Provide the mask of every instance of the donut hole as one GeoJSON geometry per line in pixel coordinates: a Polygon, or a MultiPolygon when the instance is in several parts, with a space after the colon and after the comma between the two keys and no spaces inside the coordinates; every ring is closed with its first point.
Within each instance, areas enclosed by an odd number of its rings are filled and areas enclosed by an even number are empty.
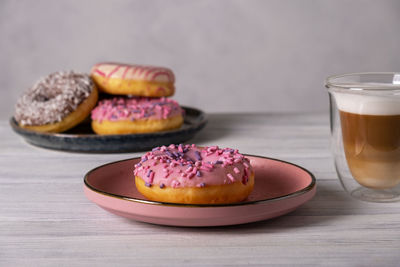
{"type": "Polygon", "coordinates": [[[47,96],[42,94],[38,94],[40,95],[36,95],[34,98],[34,101],[39,102],[46,102],[50,100],[51,99],[47,96]]]}
{"type": "Polygon", "coordinates": [[[63,94],[63,90],[61,88],[53,86],[53,87],[48,85],[44,86],[45,85],[41,85],[39,88],[39,90],[37,90],[33,96],[33,101],[40,102],[47,102],[55,98],[59,97],[63,94]]]}

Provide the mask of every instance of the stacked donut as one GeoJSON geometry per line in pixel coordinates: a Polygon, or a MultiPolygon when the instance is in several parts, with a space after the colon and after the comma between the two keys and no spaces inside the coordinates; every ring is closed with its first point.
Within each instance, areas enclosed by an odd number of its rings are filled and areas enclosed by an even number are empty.
{"type": "Polygon", "coordinates": [[[90,75],[71,71],[65,72],[55,72],[40,80],[23,94],[18,100],[14,117],[21,127],[40,132],[50,132],[54,133],[66,131],[80,123],[91,114],[93,131],[98,134],[123,134],[156,132],[178,128],[183,124],[183,111],[177,102],[166,97],[173,95],[175,90],[174,84],[175,80],[173,72],[168,68],[137,65],[132,65],[112,63],[99,63],[92,68],[90,75]],[[98,89],[100,91],[102,100],[98,101],[99,97],[98,89]]]}
{"type": "Polygon", "coordinates": [[[92,129],[98,134],[116,134],[143,133],[154,132],[179,128],[183,122],[182,110],[177,102],[166,97],[173,95],[175,90],[174,85],[175,80],[173,72],[169,68],[138,65],[131,65],[111,63],[101,63],[95,65],[91,71],[91,77],[100,90],[105,94],[114,95],[114,97],[101,100],[92,112],[92,129]]]}

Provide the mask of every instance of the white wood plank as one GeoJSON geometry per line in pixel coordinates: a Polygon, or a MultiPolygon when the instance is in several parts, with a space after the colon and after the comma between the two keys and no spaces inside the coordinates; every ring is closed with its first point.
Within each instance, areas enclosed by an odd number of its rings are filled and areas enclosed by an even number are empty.
{"type": "Polygon", "coordinates": [[[343,191],[337,179],[329,148],[329,117],[325,114],[211,114],[209,124],[192,142],[202,145],[214,144],[239,148],[240,152],[278,158],[301,165],[314,173],[318,181],[318,190],[315,198],[290,214],[272,220],[237,226],[205,228],[184,228],[160,226],[132,221],[109,214],[86,199],[82,190],[82,181],[85,173],[96,166],[112,161],[141,155],[141,153],[107,154],[84,154],[55,151],[38,148],[27,144],[9,128],[7,121],[0,121],[0,266],[102,266],[106,265],[151,266],[207,266],[246,265],[263,266],[267,265],[348,266],[400,266],[400,203],[379,204],[363,202],[352,199],[343,191]]]}

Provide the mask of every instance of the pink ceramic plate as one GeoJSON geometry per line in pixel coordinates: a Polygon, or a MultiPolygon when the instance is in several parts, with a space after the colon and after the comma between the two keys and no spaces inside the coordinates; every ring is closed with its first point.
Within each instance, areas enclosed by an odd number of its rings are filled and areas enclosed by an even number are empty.
{"type": "Polygon", "coordinates": [[[264,220],[283,215],[295,209],[309,200],[314,196],[316,191],[315,178],[310,172],[303,168],[290,163],[275,159],[247,155],[255,171],[255,188],[247,200],[239,203],[216,205],[197,205],[165,203],[146,200],[136,189],[133,176],[134,164],[138,162],[140,158],[131,159],[110,163],[96,168],[88,172],[84,179],[84,192],[89,199],[106,210],[117,215],[136,220],[156,224],[180,226],[216,226],[240,224],[264,220]]]}

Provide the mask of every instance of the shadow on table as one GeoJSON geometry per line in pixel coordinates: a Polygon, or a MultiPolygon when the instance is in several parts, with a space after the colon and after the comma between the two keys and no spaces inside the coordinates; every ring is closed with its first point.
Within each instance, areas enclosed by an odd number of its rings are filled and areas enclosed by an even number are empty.
{"type": "Polygon", "coordinates": [[[354,215],[358,213],[363,213],[363,206],[369,205],[360,201],[351,198],[340,186],[337,180],[326,180],[317,182],[317,192],[314,198],[296,210],[283,216],[263,221],[239,225],[210,227],[183,227],[163,226],[147,224],[151,227],[157,228],[163,231],[167,230],[173,232],[183,232],[187,233],[194,232],[198,233],[229,234],[249,234],[266,233],[289,232],[295,229],[308,229],[314,227],[322,227],[333,224],[343,216],[354,215]]]}

